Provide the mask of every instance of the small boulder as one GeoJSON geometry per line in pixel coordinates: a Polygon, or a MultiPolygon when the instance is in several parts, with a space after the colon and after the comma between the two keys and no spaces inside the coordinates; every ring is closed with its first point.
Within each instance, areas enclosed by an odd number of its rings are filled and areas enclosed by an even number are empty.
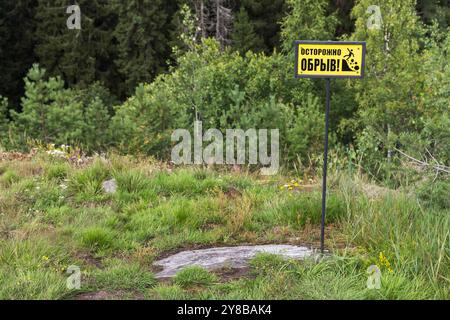
{"type": "Polygon", "coordinates": [[[111,180],[104,181],[102,184],[102,188],[104,192],[109,194],[113,194],[116,192],[117,188],[117,183],[115,179],[109,179],[111,180]]]}

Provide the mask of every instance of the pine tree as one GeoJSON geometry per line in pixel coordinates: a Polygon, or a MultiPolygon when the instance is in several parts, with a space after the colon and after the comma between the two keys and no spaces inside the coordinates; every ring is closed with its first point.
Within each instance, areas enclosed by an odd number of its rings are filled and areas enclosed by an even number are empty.
{"type": "Polygon", "coordinates": [[[264,47],[264,43],[261,37],[255,33],[254,26],[250,21],[249,17],[244,7],[242,7],[236,16],[233,28],[232,40],[232,44],[235,50],[239,51],[241,54],[245,54],[247,51],[251,50],[254,52],[258,52],[263,51],[264,47]]]}
{"type": "Polygon", "coordinates": [[[22,100],[22,112],[20,113],[13,111],[11,115],[14,121],[13,128],[19,142],[21,142],[23,147],[28,138],[37,139],[47,143],[55,143],[60,144],[77,141],[81,134],[83,126],[82,104],[76,101],[75,96],[70,89],[64,89],[64,82],[58,77],[46,78],[46,71],[37,65],[33,65],[25,79],[25,96],[22,100]]]}
{"type": "MultiPolygon", "coordinates": [[[[109,97],[101,93],[104,89],[97,84],[83,90],[77,89],[66,89],[64,83],[60,77],[47,77],[46,70],[35,64],[29,71],[25,79],[25,95],[22,99],[22,112],[18,113],[14,111],[11,114],[13,121],[10,125],[16,148],[25,149],[26,141],[31,138],[47,143],[62,144],[74,144],[81,147],[86,151],[104,151],[111,143],[109,135],[109,125],[110,115],[107,104],[109,97]]],[[[4,105],[0,102],[0,108],[4,105]]]]}

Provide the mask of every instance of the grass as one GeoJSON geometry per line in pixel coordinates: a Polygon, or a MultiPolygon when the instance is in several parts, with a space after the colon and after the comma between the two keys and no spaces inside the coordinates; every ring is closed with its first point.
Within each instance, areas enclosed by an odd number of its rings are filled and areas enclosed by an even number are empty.
{"type": "Polygon", "coordinates": [[[185,268],[177,273],[173,280],[175,284],[181,287],[186,289],[191,288],[197,286],[211,286],[215,282],[217,282],[217,277],[213,274],[202,268],[197,266],[191,266],[185,268]]]}
{"type": "Polygon", "coordinates": [[[81,232],[80,237],[80,245],[91,250],[107,249],[112,247],[113,243],[114,236],[113,236],[112,232],[107,229],[99,227],[92,227],[86,229],[81,232]]]}
{"type": "Polygon", "coordinates": [[[19,178],[15,171],[11,170],[6,170],[1,176],[0,180],[0,184],[4,186],[4,187],[8,187],[12,185],[15,182],[19,180],[19,178]]]}
{"type": "Polygon", "coordinates": [[[129,263],[120,260],[118,261],[114,260],[108,262],[108,267],[100,271],[98,270],[94,271],[91,276],[92,282],[92,289],[105,290],[131,290],[142,291],[155,285],[156,281],[153,275],[150,271],[144,269],[141,265],[133,262],[129,263]]]}
{"type": "Polygon", "coordinates": [[[450,218],[446,196],[447,184],[440,182],[434,186],[426,185],[418,189],[390,190],[372,185],[362,177],[332,173],[327,206],[327,234],[326,245],[333,255],[319,261],[287,261],[271,255],[259,255],[251,261],[248,274],[237,279],[211,273],[198,267],[189,267],[178,273],[172,281],[159,282],[154,279],[152,264],[155,259],[172,251],[217,245],[276,243],[308,244],[317,247],[319,243],[321,200],[320,187],[287,189],[279,187],[296,177],[260,177],[251,174],[188,168],[170,169],[153,160],[114,156],[107,159],[96,158],[88,163],[79,166],[38,153],[33,159],[0,162],[0,299],[70,299],[86,293],[107,292],[111,297],[159,299],[448,299],[450,286],[450,218]],[[383,273],[381,290],[367,289],[367,267],[378,263],[383,273]],[[81,290],[66,289],[67,267],[78,265],[83,273],[81,290]],[[103,181],[114,178],[117,183],[117,193],[105,194],[102,190],[103,181]],[[386,259],[380,261],[380,251],[386,259]]]}

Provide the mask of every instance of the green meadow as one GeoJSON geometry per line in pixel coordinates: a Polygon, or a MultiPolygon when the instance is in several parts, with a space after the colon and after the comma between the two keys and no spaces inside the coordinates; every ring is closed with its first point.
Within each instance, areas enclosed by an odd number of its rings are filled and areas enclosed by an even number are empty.
{"type": "Polygon", "coordinates": [[[221,270],[212,273],[195,266],[183,269],[171,280],[158,281],[154,276],[157,271],[152,263],[159,258],[187,249],[244,244],[263,244],[274,243],[319,246],[321,201],[320,177],[293,174],[264,177],[245,169],[237,172],[223,168],[172,167],[152,159],[111,155],[74,163],[42,153],[33,156],[0,162],[0,299],[450,299],[450,217],[445,198],[446,190],[424,190],[406,186],[393,189],[377,185],[366,176],[353,172],[332,170],[329,185],[326,237],[327,256],[303,261],[284,260],[274,255],[262,254],[253,259],[245,270],[221,270]],[[367,289],[367,267],[377,264],[382,272],[381,289],[367,289]],[[81,269],[81,289],[67,289],[68,267],[74,265],[81,269]],[[103,191],[102,182],[113,177],[117,182],[117,191],[111,195],[103,191]],[[436,200],[440,193],[443,205],[436,200]]]}

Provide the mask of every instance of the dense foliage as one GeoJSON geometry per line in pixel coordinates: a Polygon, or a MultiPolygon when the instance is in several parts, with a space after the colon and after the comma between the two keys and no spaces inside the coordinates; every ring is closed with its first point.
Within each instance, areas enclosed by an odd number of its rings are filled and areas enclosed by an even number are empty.
{"type": "Polygon", "coordinates": [[[82,30],[66,29],[65,0],[43,1],[4,1],[0,31],[2,44],[0,69],[5,78],[0,87],[0,141],[4,149],[26,149],[34,142],[77,145],[87,152],[98,152],[113,149],[123,153],[143,153],[167,159],[171,148],[170,135],[175,128],[193,128],[193,120],[202,120],[204,129],[255,128],[280,129],[282,159],[286,165],[319,164],[322,149],[324,86],[321,80],[293,80],[293,39],[347,39],[367,42],[366,77],[361,81],[340,80],[332,81],[331,139],[334,150],[375,177],[401,180],[407,173],[401,165],[407,155],[425,164],[432,163],[446,167],[449,163],[449,95],[450,91],[448,5],[445,1],[424,2],[388,0],[379,3],[383,23],[380,29],[368,29],[367,22],[371,14],[367,9],[374,1],[362,0],[344,4],[340,1],[314,0],[258,1],[254,0],[230,1],[219,0],[209,1],[78,1],[82,11],[82,30]],[[24,20],[19,26],[12,19],[24,20]],[[24,85],[18,80],[24,76],[24,85]]]}

